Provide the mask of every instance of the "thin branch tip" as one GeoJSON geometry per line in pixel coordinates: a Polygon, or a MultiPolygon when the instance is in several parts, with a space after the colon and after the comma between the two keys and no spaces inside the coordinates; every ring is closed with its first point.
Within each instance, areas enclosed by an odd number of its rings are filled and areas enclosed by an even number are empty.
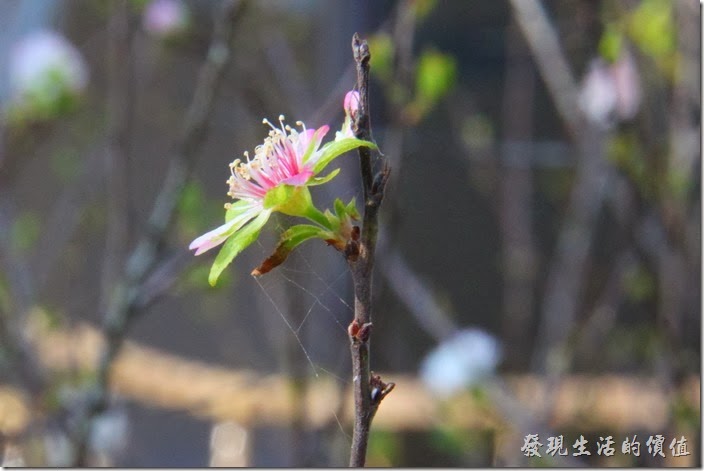
{"type": "Polygon", "coordinates": [[[366,40],[360,38],[359,33],[354,33],[352,41],[353,57],[356,62],[362,64],[366,64],[370,59],[370,52],[368,44],[366,40]]]}

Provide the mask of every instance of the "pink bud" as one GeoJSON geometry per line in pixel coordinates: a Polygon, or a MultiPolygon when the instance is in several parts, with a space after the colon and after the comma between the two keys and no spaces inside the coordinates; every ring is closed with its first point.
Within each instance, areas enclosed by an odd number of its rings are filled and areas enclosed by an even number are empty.
{"type": "Polygon", "coordinates": [[[360,96],[358,91],[352,90],[347,93],[344,100],[344,106],[345,112],[348,116],[353,117],[357,114],[358,110],[359,110],[360,96]]]}

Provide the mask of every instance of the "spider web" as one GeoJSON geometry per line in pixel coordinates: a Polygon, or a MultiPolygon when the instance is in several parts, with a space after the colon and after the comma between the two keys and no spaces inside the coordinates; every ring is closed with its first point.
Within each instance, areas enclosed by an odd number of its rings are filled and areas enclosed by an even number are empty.
{"type": "MultiPolygon", "coordinates": [[[[343,377],[344,367],[349,367],[349,354],[347,326],[355,314],[352,305],[344,296],[351,294],[351,279],[348,268],[338,252],[316,239],[297,248],[284,263],[265,275],[254,278],[266,303],[271,306],[270,312],[262,315],[274,315],[281,320],[287,335],[291,336],[303,355],[315,378],[328,377],[334,381],[342,392],[351,384],[351,379],[343,377]],[[299,292],[298,303],[292,303],[286,294],[277,294],[281,287],[287,287],[299,292]],[[311,335],[307,328],[325,331],[329,329],[334,330],[323,336],[311,335]],[[322,257],[337,257],[342,263],[327,261],[321,267],[320,262],[322,257]]],[[[346,441],[351,444],[351,437],[344,427],[334,404],[326,401],[319,401],[325,403],[346,441]]],[[[270,242],[256,242],[262,258],[269,255],[273,249],[270,242]]],[[[286,228],[278,224],[275,231],[278,237],[286,228]]],[[[342,404],[346,403],[345,398],[341,398],[342,404]]]]}
{"type": "MultiPolygon", "coordinates": [[[[303,355],[315,378],[327,377],[333,380],[342,394],[351,386],[351,369],[347,328],[354,316],[352,280],[348,267],[341,254],[318,239],[313,239],[296,248],[283,264],[263,276],[254,278],[266,304],[271,306],[270,312],[261,314],[279,317],[286,333],[293,339],[303,355]],[[282,285],[298,293],[298,303],[291,302],[291,296],[280,293],[282,285]],[[316,331],[322,335],[310,334],[316,331]]],[[[254,247],[260,252],[257,263],[272,253],[280,235],[291,225],[283,226],[280,222],[275,225],[274,238],[266,237],[258,239],[254,247]]],[[[337,428],[349,445],[352,439],[339,417],[342,410],[329,401],[318,401],[316,407],[323,402],[336,422],[337,428]]],[[[373,159],[373,165],[377,170],[380,165],[380,158],[377,154],[373,159]]],[[[357,190],[354,195],[358,203],[363,200],[362,192],[357,190]]],[[[340,397],[340,406],[349,403],[345,397],[340,397]]],[[[345,202],[350,200],[342,198],[345,202]]]]}

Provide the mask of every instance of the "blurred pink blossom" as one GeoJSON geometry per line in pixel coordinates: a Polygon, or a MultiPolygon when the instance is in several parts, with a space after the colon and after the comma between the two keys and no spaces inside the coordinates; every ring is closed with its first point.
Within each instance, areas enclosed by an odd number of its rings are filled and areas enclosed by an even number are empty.
{"type": "Polygon", "coordinates": [[[620,56],[616,62],[609,64],[601,58],[593,59],[583,80],[578,100],[579,107],[585,114],[589,121],[606,129],[611,128],[618,121],[627,121],[633,119],[639,110],[641,99],[641,92],[639,74],[634,60],[631,53],[626,50],[620,56]]]}
{"type": "Polygon", "coordinates": [[[143,27],[147,32],[156,36],[168,36],[180,32],[187,26],[189,19],[189,15],[187,7],[179,0],[153,0],[146,7],[143,14],[143,27]]]}
{"type": "Polygon", "coordinates": [[[630,120],[636,115],[639,109],[641,101],[641,90],[638,70],[631,52],[625,51],[611,67],[611,72],[614,79],[617,96],[616,112],[621,120],[630,120]]]}

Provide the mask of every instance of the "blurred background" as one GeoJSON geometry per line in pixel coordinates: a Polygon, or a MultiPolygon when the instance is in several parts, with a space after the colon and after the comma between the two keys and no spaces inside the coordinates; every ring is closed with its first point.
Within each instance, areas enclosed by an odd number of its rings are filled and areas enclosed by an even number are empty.
{"type": "MultiPolygon", "coordinates": [[[[438,1],[352,1],[20,0],[0,3],[0,448],[4,466],[342,466],[348,462],[352,413],[348,326],[352,318],[351,280],[341,253],[315,241],[300,246],[282,266],[256,280],[248,273],[270,254],[292,218],[279,215],[226,271],[215,289],[206,284],[215,251],[196,258],[186,249],[191,240],[222,223],[229,162],[262,142],[268,131],[261,118],[340,128],[343,96],[356,84],[350,37],[356,31],[369,41],[372,55],[371,117],[374,136],[393,170],[382,209],[374,292],[372,369],[397,385],[381,406],[373,424],[367,464],[383,466],[700,466],[701,297],[700,4],[696,0],[438,1]],[[581,436],[591,455],[574,456],[581,436]],[[610,436],[615,454],[602,453],[610,436]],[[623,444],[640,443],[640,455],[623,444]]],[[[343,171],[333,182],[313,190],[319,208],[362,196],[355,153],[335,160],[343,171]]]]}

